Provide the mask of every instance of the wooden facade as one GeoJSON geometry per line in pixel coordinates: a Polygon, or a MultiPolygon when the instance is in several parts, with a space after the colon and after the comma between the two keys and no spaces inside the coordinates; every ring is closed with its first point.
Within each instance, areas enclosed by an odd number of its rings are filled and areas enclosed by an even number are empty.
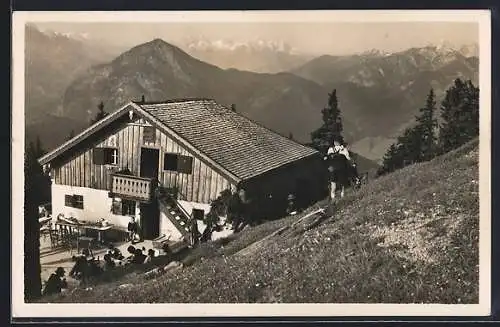
{"type": "MultiPolygon", "coordinates": [[[[117,121],[103,132],[94,134],[90,140],[81,143],[75,150],[67,151],[67,155],[51,163],[52,175],[56,184],[91,188],[111,191],[112,175],[127,168],[135,176],[141,176],[141,155],[144,149],[158,150],[158,160],[157,164],[158,172],[157,179],[162,187],[176,187],[180,194],[180,199],[194,202],[207,203],[216,198],[222,190],[229,188],[231,184],[230,180],[214,169],[196,155],[185,148],[162,131],[154,127],[143,119],[136,117],[133,121],[127,116],[117,121]],[[190,173],[184,173],[176,171],[164,170],[166,153],[181,155],[192,158],[192,168],[190,173]],[[94,155],[95,148],[108,148],[117,150],[117,157],[116,164],[95,164],[94,155]],[[154,128],[154,136],[148,135],[144,138],[146,128],[148,132],[154,128]]],[[[147,164],[153,165],[155,163],[147,162],[147,164]]]]}

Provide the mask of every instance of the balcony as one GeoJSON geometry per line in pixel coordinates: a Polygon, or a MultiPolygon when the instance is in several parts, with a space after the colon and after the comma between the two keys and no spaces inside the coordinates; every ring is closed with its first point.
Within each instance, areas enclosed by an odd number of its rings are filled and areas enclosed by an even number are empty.
{"type": "Polygon", "coordinates": [[[154,186],[153,179],[134,176],[130,175],[116,174],[112,174],[111,192],[110,192],[112,196],[143,202],[150,202],[153,196],[154,192],[154,186]]]}

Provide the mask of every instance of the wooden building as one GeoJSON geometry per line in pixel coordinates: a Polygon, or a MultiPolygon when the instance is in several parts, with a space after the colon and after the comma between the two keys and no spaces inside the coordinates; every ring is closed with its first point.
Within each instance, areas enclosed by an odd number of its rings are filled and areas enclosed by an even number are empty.
{"type": "Polygon", "coordinates": [[[322,162],[318,152],[271,131],[210,99],[185,99],[167,101],[159,103],[143,102],[130,102],[42,157],[38,160],[50,172],[52,180],[52,209],[54,217],[59,214],[89,221],[104,218],[116,225],[125,227],[131,216],[135,216],[141,226],[145,238],[154,238],[161,234],[168,234],[174,238],[183,236],[187,231],[188,220],[192,217],[194,209],[198,215],[202,209],[206,215],[210,203],[224,190],[243,186],[256,208],[265,209],[254,213],[261,215],[272,214],[270,208],[281,208],[289,192],[304,193],[304,198],[311,200],[319,195],[322,162]],[[177,211],[184,215],[183,219],[176,219],[171,207],[157,201],[157,189],[177,189],[177,211]]]}

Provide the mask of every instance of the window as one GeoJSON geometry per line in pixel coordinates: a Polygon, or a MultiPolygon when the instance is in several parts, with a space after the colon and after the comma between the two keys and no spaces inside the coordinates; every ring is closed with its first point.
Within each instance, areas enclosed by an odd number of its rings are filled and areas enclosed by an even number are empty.
{"type": "Polygon", "coordinates": [[[81,209],[83,209],[84,208],[83,203],[83,196],[81,195],[65,195],[65,206],[81,209]]]}
{"type": "Polygon", "coordinates": [[[166,153],[164,157],[164,170],[175,171],[177,171],[178,163],[178,155],[169,153],[166,153]]]}
{"type": "Polygon", "coordinates": [[[112,213],[116,215],[129,216],[135,216],[136,205],[135,201],[127,200],[125,199],[115,198],[113,199],[112,208],[112,213]]]}
{"type": "Polygon", "coordinates": [[[99,165],[117,165],[118,163],[118,150],[115,148],[94,148],[93,153],[93,160],[94,164],[99,165]]]}
{"type": "Polygon", "coordinates": [[[65,206],[70,207],[74,206],[73,205],[73,195],[65,195],[65,206]]]}
{"type": "Polygon", "coordinates": [[[146,145],[153,145],[155,144],[156,136],[156,130],[154,127],[150,126],[144,126],[143,131],[143,144],[146,145]]]}
{"type": "Polygon", "coordinates": [[[164,157],[164,170],[171,171],[175,171],[181,173],[190,174],[192,173],[193,159],[192,157],[171,153],[166,153],[164,157]]]}

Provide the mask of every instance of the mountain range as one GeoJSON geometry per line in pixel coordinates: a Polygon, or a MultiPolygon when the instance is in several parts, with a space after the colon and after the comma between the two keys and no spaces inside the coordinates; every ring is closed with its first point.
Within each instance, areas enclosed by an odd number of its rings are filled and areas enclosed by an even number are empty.
{"type": "Polygon", "coordinates": [[[103,101],[108,111],[117,108],[132,99],[139,99],[143,94],[148,101],[159,101],[172,98],[195,97],[210,97],[227,106],[235,105],[237,111],[263,124],[284,135],[291,133],[297,140],[308,141],[309,133],[320,124],[321,116],[320,111],[324,101],[325,93],[322,87],[316,83],[290,73],[263,74],[233,69],[225,70],[192,57],[182,50],[160,39],[157,39],[135,47],[117,57],[109,63],[94,66],[86,73],[75,79],[68,87],[63,97],[63,115],[87,122],[95,115],[97,102],[103,101]]]}
{"type": "Polygon", "coordinates": [[[457,77],[471,79],[477,86],[478,80],[479,62],[478,57],[468,55],[473,51],[470,47],[458,49],[448,47],[428,46],[421,48],[413,48],[396,53],[384,53],[376,51],[350,56],[321,56],[292,71],[294,74],[316,82],[328,90],[336,89],[339,100],[339,104],[345,119],[351,122],[357,132],[352,145],[353,149],[372,159],[380,159],[391,142],[412,122],[420,107],[424,105],[429,90],[433,88],[439,102],[443,97],[446,90],[457,77]]]}
{"type": "Polygon", "coordinates": [[[210,97],[227,106],[234,104],[237,111],[284,135],[292,134],[295,139],[305,143],[310,141],[310,132],[321,125],[321,110],[326,104],[329,92],[336,88],[344,123],[344,134],[354,151],[373,160],[380,160],[387,147],[401,129],[411,124],[419,107],[423,105],[429,89],[433,86],[439,98],[456,77],[466,77],[478,82],[478,58],[474,56],[474,46],[457,49],[435,46],[411,49],[391,54],[375,51],[347,56],[322,56],[300,63],[282,66],[289,71],[273,73],[259,73],[241,69],[247,62],[243,60],[239,51],[254,53],[251,57],[263,67],[272,62],[270,56],[278,57],[282,54],[295,55],[293,50],[281,43],[249,47],[245,45],[197,43],[183,50],[158,38],[117,54],[117,50],[82,38],[78,39],[62,35],[49,35],[32,30],[32,36],[26,39],[26,61],[27,135],[30,140],[40,134],[46,147],[56,146],[65,139],[71,130],[77,131],[85,127],[96,113],[98,103],[103,101],[107,111],[112,111],[130,100],[140,99],[143,94],[148,101],[159,101],[171,98],[194,97],[210,97]],[[213,58],[229,57],[240,68],[221,68],[214,64],[215,59],[209,63],[193,57],[195,51],[212,53],[213,58]],[[58,127],[49,133],[42,129],[49,125],[58,127]],[[45,53],[48,42],[55,42],[45,53]]]}
{"type": "Polygon", "coordinates": [[[314,58],[312,55],[302,54],[288,44],[282,41],[260,40],[242,41],[222,40],[208,40],[203,38],[186,41],[184,46],[180,46],[185,49],[187,53],[194,57],[203,61],[208,62],[224,69],[234,68],[239,70],[243,70],[261,73],[275,73],[288,71],[301,65],[314,58]]]}
{"type": "Polygon", "coordinates": [[[88,38],[83,35],[77,35],[39,30],[36,26],[28,24],[25,29],[25,105],[26,135],[28,140],[34,140],[38,135],[47,148],[51,148],[61,143],[72,130],[75,132],[85,127],[85,123],[73,118],[61,115],[62,111],[62,101],[64,93],[69,84],[78,76],[94,65],[108,61],[117,56],[120,50],[88,38]]]}

